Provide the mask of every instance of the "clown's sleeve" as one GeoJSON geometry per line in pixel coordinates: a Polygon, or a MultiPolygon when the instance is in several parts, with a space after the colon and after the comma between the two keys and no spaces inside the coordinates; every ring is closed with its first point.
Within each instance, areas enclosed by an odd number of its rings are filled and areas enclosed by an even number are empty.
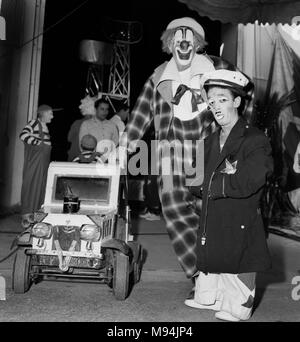
{"type": "Polygon", "coordinates": [[[134,142],[141,139],[144,135],[150,124],[153,117],[153,106],[154,90],[154,86],[151,76],[146,82],[142,90],[129,117],[129,120],[127,124],[124,132],[121,138],[120,146],[127,147],[129,152],[133,152],[132,147],[130,146],[134,146],[134,142]]]}
{"type": "Polygon", "coordinates": [[[262,134],[254,137],[250,137],[245,148],[245,155],[243,160],[238,160],[231,164],[226,160],[226,167],[224,170],[216,172],[212,180],[210,190],[208,193],[210,199],[216,199],[229,197],[230,198],[246,198],[252,195],[261,189],[266,184],[267,178],[273,171],[273,160],[271,154],[271,147],[267,138],[262,134]]]}

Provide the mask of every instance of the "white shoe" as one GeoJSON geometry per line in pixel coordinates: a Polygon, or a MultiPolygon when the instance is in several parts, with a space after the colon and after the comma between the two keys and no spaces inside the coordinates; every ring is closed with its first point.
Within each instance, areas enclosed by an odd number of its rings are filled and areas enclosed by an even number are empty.
{"type": "Polygon", "coordinates": [[[147,220],[152,221],[156,221],[161,219],[160,215],[155,215],[155,214],[148,211],[145,213],[143,213],[138,216],[140,217],[147,220]]]}
{"type": "Polygon", "coordinates": [[[186,299],[184,303],[186,305],[190,307],[196,308],[199,309],[205,309],[217,311],[220,310],[220,304],[222,304],[218,301],[215,302],[215,304],[209,305],[204,305],[197,302],[193,299],[186,299]]]}
{"type": "Polygon", "coordinates": [[[233,322],[237,322],[241,320],[240,319],[235,317],[229,313],[224,311],[220,311],[215,314],[215,316],[216,318],[221,320],[233,322]]]}
{"type": "Polygon", "coordinates": [[[157,221],[161,219],[160,215],[152,214],[154,213],[148,213],[150,214],[146,217],[145,218],[146,220],[153,221],[157,221]]]}
{"type": "Polygon", "coordinates": [[[144,213],[139,214],[139,217],[144,218],[144,219],[148,217],[150,216],[148,215],[151,215],[149,211],[145,211],[144,213]]]}

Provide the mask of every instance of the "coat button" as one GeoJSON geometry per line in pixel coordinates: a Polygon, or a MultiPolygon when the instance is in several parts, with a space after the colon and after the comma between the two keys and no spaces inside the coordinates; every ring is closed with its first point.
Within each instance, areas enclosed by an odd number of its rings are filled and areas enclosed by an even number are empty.
{"type": "Polygon", "coordinates": [[[241,229],[244,229],[246,227],[243,225],[241,225],[241,229]]]}

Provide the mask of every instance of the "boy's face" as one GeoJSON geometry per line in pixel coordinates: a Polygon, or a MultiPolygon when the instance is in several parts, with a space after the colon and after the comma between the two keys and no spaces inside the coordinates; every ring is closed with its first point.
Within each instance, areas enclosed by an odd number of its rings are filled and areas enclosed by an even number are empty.
{"type": "Polygon", "coordinates": [[[217,87],[213,87],[215,86],[209,88],[207,93],[208,103],[211,109],[215,119],[220,126],[232,126],[236,122],[238,118],[238,114],[237,109],[241,103],[241,99],[239,96],[234,98],[233,93],[229,89],[217,87]]]}
{"type": "Polygon", "coordinates": [[[109,113],[109,104],[105,103],[100,103],[97,108],[96,111],[96,115],[97,119],[99,119],[101,121],[105,120],[109,113]]]}

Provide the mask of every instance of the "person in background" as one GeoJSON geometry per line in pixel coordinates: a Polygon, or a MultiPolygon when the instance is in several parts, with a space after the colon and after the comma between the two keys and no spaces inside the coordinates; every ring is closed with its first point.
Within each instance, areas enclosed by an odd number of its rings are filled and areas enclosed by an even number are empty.
{"type": "MultiPolygon", "coordinates": [[[[143,194],[144,196],[144,208],[143,212],[139,214],[139,217],[149,221],[157,221],[161,219],[161,205],[159,196],[158,185],[158,179],[157,175],[152,175],[151,172],[148,175],[144,176],[143,194]]],[[[155,139],[155,131],[152,123],[149,129],[144,136],[143,139],[148,145],[148,151],[151,151],[151,140],[155,139]]],[[[151,153],[148,153],[148,161],[149,169],[151,169],[151,153]]]]}
{"type": "Polygon", "coordinates": [[[41,206],[44,200],[46,182],[48,167],[50,162],[51,150],[51,143],[49,131],[47,126],[53,118],[53,113],[54,109],[48,105],[39,105],[37,112],[37,118],[32,120],[24,127],[19,136],[24,145],[24,156],[23,177],[21,193],[21,212],[23,221],[27,219],[29,215],[38,210],[41,206]]]}
{"type": "Polygon", "coordinates": [[[144,198],[145,210],[138,216],[149,221],[156,221],[161,220],[161,208],[158,190],[157,176],[155,175],[150,175],[145,177],[145,181],[143,189],[144,193],[144,198]]]}
{"type": "Polygon", "coordinates": [[[109,154],[112,149],[119,145],[119,136],[118,131],[115,124],[106,119],[109,113],[109,102],[102,98],[95,102],[96,113],[95,117],[92,118],[83,122],[80,128],[79,141],[81,141],[84,135],[88,134],[94,136],[97,141],[97,146],[96,150],[102,154],[105,152],[109,154]],[[101,142],[105,143],[103,149],[101,144],[101,142]],[[108,150],[107,152],[106,147],[108,150]]]}
{"type": "Polygon", "coordinates": [[[71,145],[68,151],[68,161],[71,161],[80,154],[80,150],[79,135],[81,125],[84,121],[89,119],[95,116],[96,112],[94,104],[95,100],[95,98],[91,97],[88,94],[86,97],[81,100],[81,104],[79,105],[79,109],[83,118],[74,121],[71,126],[68,135],[68,141],[71,145]]]}
{"type": "Polygon", "coordinates": [[[127,122],[129,114],[129,108],[127,104],[122,103],[118,108],[116,113],[110,120],[111,122],[115,124],[118,130],[119,136],[119,138],[124,131],[125,129],[125,122],[127,122]]]}
{"type": "Polygon", "coordinates": [[[263,222],[260,209],[260,198],[268,176],[273,172],[273,163],[271,147],[265,134],[258,129],[250,126],[238,113],[245,95],[244,89],[249,80],[240,72],[221,69],[204,75],[201,81],[207,95],[207,102],[219,127],[217,131],[204,140],[204,180],[202,186],[191,186],[190,191],[198,197],[202,192],[202,214],[200,218],[200,225],[197,235],[197,244],[196,248],[198,273],[195,283],[195,291],[194,298],[186,299],[185,304],[194,308],[215,310],[215,318],[227,321],[233,321],[246,320],[250,318],[254,302],[256,273],[267,270],[271,265],[271,261],[266,241],[263,222]]]}

